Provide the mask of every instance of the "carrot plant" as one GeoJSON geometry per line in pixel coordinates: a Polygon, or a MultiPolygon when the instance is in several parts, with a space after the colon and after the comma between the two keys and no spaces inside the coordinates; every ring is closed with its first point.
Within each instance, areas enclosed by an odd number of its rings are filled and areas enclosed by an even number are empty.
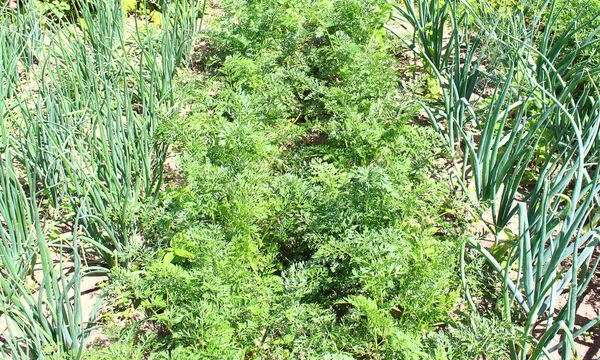
{"type": "MultiPolygon", "coordinates": [[[[447,186],[431,178],[442,152],[434,144],[440,140],[432,129],[407,123],[416,115],[417,107],[405,101],[383,26],[390,16],[390,6],[384,1],[225,1],[222,15],[205,34],[206,53],[198,54],[203,73],[190,79],[188,117],[175,122],[170,130],[179,152],[183,179],[147,206],[141,219],[142,233],[152,253],[144,252],[134,272],[118,271],[118,290],[113,295],[122,303],[133,303],[145,318],[128,331],[154,326],[165,335],[156,339],[148,352],[176,357],[221,358],[426,358],[443,349],[433,341],[459,301],[456,266],[459,248],[452,226],[463,222],[446,220],[442,214],[455,206],[447,186]]],[[[113,359],[124,347],[133,353],[148,343],[129,341],[99,350],[91,356],[113,359]]]]}

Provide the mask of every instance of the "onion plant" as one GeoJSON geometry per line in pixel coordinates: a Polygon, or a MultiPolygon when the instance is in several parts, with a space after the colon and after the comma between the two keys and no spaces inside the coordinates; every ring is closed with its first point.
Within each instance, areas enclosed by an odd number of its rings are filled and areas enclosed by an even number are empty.
{"type": "MultiPolygon", "coordinates": [[[[470,111],[469,101],[482,76],[482,72],[480,68],[481,58],[477,57],[477,52],[483,45],[483,38],[475,37],[473,43],[459,41],[470,37],[467,14],[460,15],[457,11],[455,1],[423,1],[403,0],[402,5],[396,5],[392,16],[398,23],[406,29],[413,32],[412,42],[408,42],[409,47],[418,55],[429,74],[441,84],[442,98],[442,106],[438,109],[448,121],[444,126],[433,121],[433,126],[444,135],[449,144],[450,151],[454,155],[462,137],[461,132],[465,125],[466,112],[470,111]]],[[[432,110],[426,106],[426,111],[432,110]]],[[[398,33],[388,27],[393,32],[398,33]]]]}
{"type": "Polygon", "coordinates": [[[123,13],[116,2],[99,2],[91,10],[86,2],[80,3],[82,32],[68,28],[58,28],[41,65],[33,103],[30,98],[21,99],[20,106],[22,115],[21,134],[27,141],[21,143],[21,161],[28,164],[36,171],[45,192],[50,196],[55,207],[68,203],[73,212],[82,214],[81,223],[91,237],[97,241],[97,247],[106,262],[112,263],[113,251],[119,256],[124,254],[135,234],[136,222],[134,214],[143,198],[154,195],[160,187],[163,165],[168,145],[155,136],[160,123],[168,120],[177,114],[172,91],[175,72],[191,48],[191,39],[196,29],[201,4],[184,1],[174,4],[163,4],[163,31],[153,30],[152,24],[137,22],[132,28],[124,22],[123,13]]]}
{"type": "Polygon", "coordinates": [[[125,20],[120,1],[77,2],[78,24],[54,24],[37,13],[32,1],[17,11],[0,8],[0,127],[0,331],[0,352],[13,358],[40,358],[46,356],[63,356],[76,359],[82,355],[95,311],[88,320],[83,318],[80,283],[82,278],[93,273],[107,273],[104,267],[83,266],[82,253],[98,255],[106,266],[125,259],[131,243],[136,235],[136,213],[144,199],[154,196],[161,188],[163,165],[169,144],[156,134],[162,122],[170,121],[178,112],[172,89],[177,69],[188,57],[204,4],[199,1],[180,0],[174,4],[165,1],[161,4],[163,24],[151,24],[147,19],[133,23],[125,20]]]}
{"type": "MultiPolygon", "coordinates": [[[[0,158],[0,317],[0,354],[14,359],[37,358],[52,354],[63,354],[75,358],[79,357],[84,348],[86,335],[90,328],[87,319],[82,319],[81,291],[79,284],[86,272],[100,270],[91,267],[83,271],[81,267],[76,230],[70,237],[70,245],[61,241],[50,241],[43,218],[39,210],[36,171],[17,162],[18,142],[7,123],[15,109],[8,100],[9,87],[16,85],[10,79],[10,73],[0,67],[0,132],[2,140],[0,158]],[[67,260],[71,265],[71,270],[64,267],[67,260]],[[62,248],[68,253],[63,256],[62,248]]],[[[76,220],[73,228],[79,227],[76,220]]]]}
{"type": "Polygon", "coordinates": [[[575,319],[582,296],[597,269],[598,261],[594,256],[600,239],[598,219],[594,215],[600,204],[600,183],[598,173],[598,151],[600,119],[600,95],[596,83],[600,69],[591,62],[589,55],[597,41],[598,28],[581,41],[573,40],[590,22],[579,22],[579,15],[558,32],[555,26],[561,14],[555,1],[542,1],[538,6],[520,10],[513,16],[493,15],[482,1],[474,9],[469,2],[462,1],[463,12],[458,11],[457,1],[419,0],[415,2],[407,0],[397,8],[396,20],[410,25],[419,36],[414,36],[411,46],[443,88],[441,107],[432,102],[426,108],[434,127],[444,134],[454,157],[458,160],[463,182],[472,181],[478,201],[491,203],[493,222],[491,229],[496,235],[503,231],[511,219],[518,218],[519,228],[515,238],[497,245],[490,251],[471,239],[471,244],[479,249],[503,278],[504,299],[503,306],[505,319],[512,320],[519,311],[524,319],[524,334],[531,337],[534,329],[545,328],[543,335],[531,342],[514,343],[510,351],[514,359],[540,358],[563,347],[562,357],[566,359],[573,350],[573,339],[593,327],[600,319],[596,318],[583,325],[576,324],[575,319]],[[497,86],[484,109],[477,108],[469,98],[487,77],[497,86]],[[504,70],[485,75],[484,65],[490,65],[504,70]],[[555,346],[549,346],[558,334],[561,342],[555,346]]]}

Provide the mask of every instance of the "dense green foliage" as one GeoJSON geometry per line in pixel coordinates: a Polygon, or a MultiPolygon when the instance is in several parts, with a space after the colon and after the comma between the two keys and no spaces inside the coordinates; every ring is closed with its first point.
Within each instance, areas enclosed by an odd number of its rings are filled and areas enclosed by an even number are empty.
{"type": "MultiPolygon", "coordinates": [[[[103,4],[88,0],[32,0],[33,6],[27,6],[24,0],[13,0],[20,10],[28,11],[33,8],[45,16],[45,20],[63,23],[83,18],[84,8],[89,8],[95,11],[103,11],[103,4]]],[[[134,13],[138,16],[143,17],[147,17],[156,25],[162,24],[162,13],[165,12],[169,2],[158,0],[118,0],[120,7],[125,14],[134,13]]],[[[185,0],[177,2],[184,4],[185,0]]]]}
{"type": "Polygon", "coordinates": [[[41,0],[0,3],[0,356],[15,359],[489,359],[538,360],[558,353],[566,360],[575,355],[573,339],[595,329],[600,317],[583,321],[578,314],[598,269],[600,185],[600,96],[598,88],[599,3],[567,0],[400,0],[308,0],[136,1],[41,0]],[[94,304],[85,299],[90,275],[103,275],[101,298],[94,304]],[[207,4],[217,6],[200,33],[207,4]]]}
{"type": "Polygon", "coordinates": [[[457,244],[454,228],[460,223],[450,223],[442,216],[453,207],[448,186],[431,178],[440,154],[434,145],[438,140],[432,129],[406,124],[416,113],[401,92],[400,79],[392,69],[394,58],[388,54],[382,25],[389,17],[389,8],[383,1],[237,1],[224,4],[226,10],[217,27],[207,35],[214,52],[202,55],[207,72],[189,81],[191,109],[172,131],[181,152],[185,183],[160,195],[159,201],[148,208],[143,235],[157,253],[146,256],[135,273],[120,272],[119,277],[149,321],[166,333],[155,346],[203,358],[309,358],[347,355],[372,358],[422,358],[426,350],[421,343],[423,336],[447,320],[457,303],[457,244]]]}

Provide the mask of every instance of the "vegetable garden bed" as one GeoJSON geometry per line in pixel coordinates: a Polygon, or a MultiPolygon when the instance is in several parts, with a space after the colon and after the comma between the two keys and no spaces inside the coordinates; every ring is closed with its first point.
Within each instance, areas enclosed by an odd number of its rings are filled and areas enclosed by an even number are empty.
{"type": "Polygon", "coordinates": [[[599,156],[600,98],[598,91],[598,3],[576,4],[568,0],[507,2],[452,0],[225,0],[213,3],[198,1],[65,1],[8,2],[0,8],[0,153],[0,355],[7,358],[122,359],[496,359],[592,358],[597,350],[597,306],[600,183],[599,156]]]}

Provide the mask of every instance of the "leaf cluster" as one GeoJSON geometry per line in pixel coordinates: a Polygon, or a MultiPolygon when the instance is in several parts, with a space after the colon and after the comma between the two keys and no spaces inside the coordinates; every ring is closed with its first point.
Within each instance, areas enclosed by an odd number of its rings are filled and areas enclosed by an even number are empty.
{"type": "Polygon", "coordinates": [[[393,68],[395,60],[389,53],[388,39],[380,34],[389,13],[386,1],[318,1],[225,1],[220,25],[210,33],[214,53],[204,54],[206,72],[187,81],[189,113],[171,129],[181,160],[185,182],[161,194],[157,202],[148,205],[140,223],[146,243],[156,250],[150,261],[136,264],[138,271],[118,276],[135,295],[131,298],[146,315],[144,322],[164,330],[151,352],[166,351],[174,357],[211,358],[374,358],[425,359],[431,352],[423,335],[437,332],[439,324],[447,322],[459,299],[456,269],[458,246],[452,227],[461,225],[443,216],[454,206],[448,187],[432,178],[442,151],[435,144],[440,140],[433,130],[408,123],[417,111],[399,91],[400,78],[393,68]]]}

